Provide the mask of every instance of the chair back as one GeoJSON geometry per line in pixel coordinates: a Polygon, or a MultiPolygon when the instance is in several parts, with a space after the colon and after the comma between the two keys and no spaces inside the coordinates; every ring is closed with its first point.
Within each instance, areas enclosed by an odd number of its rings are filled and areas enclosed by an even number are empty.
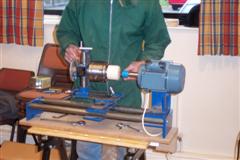
{"type": "Polygon", "coordinates": [[[51,44],[49,43],[44,46],[44,47],[40,62],[37,75],[40,76],[50,76],[52,79],[52,87],[67,89],[71,89],[73,84],[72,83],[69,77],[68,70],[68,65],[63,59],[60,54],[60,46],[56,44],[51,44]]]}
{"type": "Polygon", "coordinates": [[[29,84],[30,78],[34,76],[34,72],[32,71],[23,70],[19,69],[6,68],[2,68],[1,70],[0,68],[0,90],[8,91],[11,92],[16,93],[21,91],[29,87],[29,84]]]}
{"type": "Polygon", "coordinates": [[[0,70],[0,125],[9,125],[12,127],[11,132],[10,139],[12,142],[14,138],[15,128],[16,122],[17,122],[19,118],[18,111],[15,104],[16,104],[15,98],[14,98],[17,93],[26,89],[29,87],[30,79],[34,76],[34,72],[32,71],[17,69],[7,68],[3,68],[1,69],[0,70]]]}

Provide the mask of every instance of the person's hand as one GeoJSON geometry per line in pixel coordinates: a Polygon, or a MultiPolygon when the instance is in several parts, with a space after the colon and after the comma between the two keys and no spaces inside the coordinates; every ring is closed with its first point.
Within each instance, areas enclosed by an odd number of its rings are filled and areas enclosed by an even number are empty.
{"type": "Polygon", "coordinates": [[[74,60],[76,60],[80,62],[81,53],[82,53],[80,49],[78,49],[80,48],[72,44],[71,44],[66,48],[65,53],[64,59],[69,63],[70,63],[74,60]]]}
{"type": "MultiPolygon", "coordinates": [[[[141,65],[146,63],[144,62],[146,61],[135,61],[130,64],[129,65],[125,70],[129,72],[133,72],[138,73],[139,70],[141,65]]],[[[124,80],[136,80],[136,77],[127,77],[129,78],[124,78],[124,80]]]]}

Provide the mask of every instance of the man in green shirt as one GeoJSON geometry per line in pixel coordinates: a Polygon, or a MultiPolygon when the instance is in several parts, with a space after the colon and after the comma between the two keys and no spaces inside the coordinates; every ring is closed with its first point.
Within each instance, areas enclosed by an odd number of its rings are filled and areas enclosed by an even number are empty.
{"type": "MultiPolygon", "coordinates": [[[[70,63],[73,59],[78,59],[81,52],[79,46],[81,41],[85,47],[92,47],[91,56],[91,61],[104,61],[110,64],[118,65],[123,69],[134,72],[138,71],[141,64],[144,64],[146,60],[155,59],[162,59],[165,49],[170,42],[169,36],[159,3],[159,0],[70,0],[64,12],[59,26],[57,32],[57,37],[61,47],[64,58],[70,63]]],[[[106,83],[91,83],[89,87],[93,90],[108,91],[110,86],[116,91],[114,92],[123,93],[124,97],[119,101],[119,105],[131,107],[140,107],[141,101],[140,91],[135,81],[119,80],[121,81],[110,81],[106,83]]],[[[96,151],[92,158],[87,158],[92,160],[96,154],[96,151]]],[[[95,159],[100,159],[99,157],[95,159]]]]}

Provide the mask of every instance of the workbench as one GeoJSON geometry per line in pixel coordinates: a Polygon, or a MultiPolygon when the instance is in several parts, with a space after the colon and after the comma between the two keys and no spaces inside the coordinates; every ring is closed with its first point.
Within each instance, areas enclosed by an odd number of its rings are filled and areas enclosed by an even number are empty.
{"type": "MultiPolygon", "coordinates": [[[[144,150],[151,148],[155,149],[156,151],[172,153],[176,152],[177,135],[178,131],[177,128],[171,128],[166,138],[156,137],[151,137],[145,134],[142,129],[141,123],[120,121],[116,120],[112,120],[106,119],[100,122],[85,120],[81,116],[77,115],[69,115],[65,116],[61,116],[58,118],[49,120],[46,116],[36,117],[30,120],[22,119],[19,124],[28,127],[28,133],[33,134],[39,135],[43,135],[73,140],[87,141],[92,142],[111,145],[127,147],[128,148],[134,148],[144,150]],[[130,128],[126,127],[121,129],[116,126],[120,123],[124,123],[140,130],[140,132],[130,128]],[[74,122],[82,121],[83,119],[86,124],[84,125],[79,125],[74,122]]],[[[152,132],[159,132],[159,128],[147,128],[152,132]]]]}

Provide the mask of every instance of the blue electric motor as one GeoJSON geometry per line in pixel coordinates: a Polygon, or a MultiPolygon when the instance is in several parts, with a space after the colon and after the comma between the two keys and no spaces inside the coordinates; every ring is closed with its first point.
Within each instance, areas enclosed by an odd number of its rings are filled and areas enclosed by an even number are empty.
{"type": "MultiPolygon", "coordinates": [[[[137,82],[140,88],[157,92],[164,92],[172,94],[176,94],[181,92],[183,90],[185,81],[185,69],[183,65],[181,64],[177,64],[170,61],[151,60],[146,63],[147,64],[142,65],[137,75],[137,82]]],[[[127,77],[132,74],[127,72],[128,71],[123,71],[122,75],[123,79],[127,77]]]]}

